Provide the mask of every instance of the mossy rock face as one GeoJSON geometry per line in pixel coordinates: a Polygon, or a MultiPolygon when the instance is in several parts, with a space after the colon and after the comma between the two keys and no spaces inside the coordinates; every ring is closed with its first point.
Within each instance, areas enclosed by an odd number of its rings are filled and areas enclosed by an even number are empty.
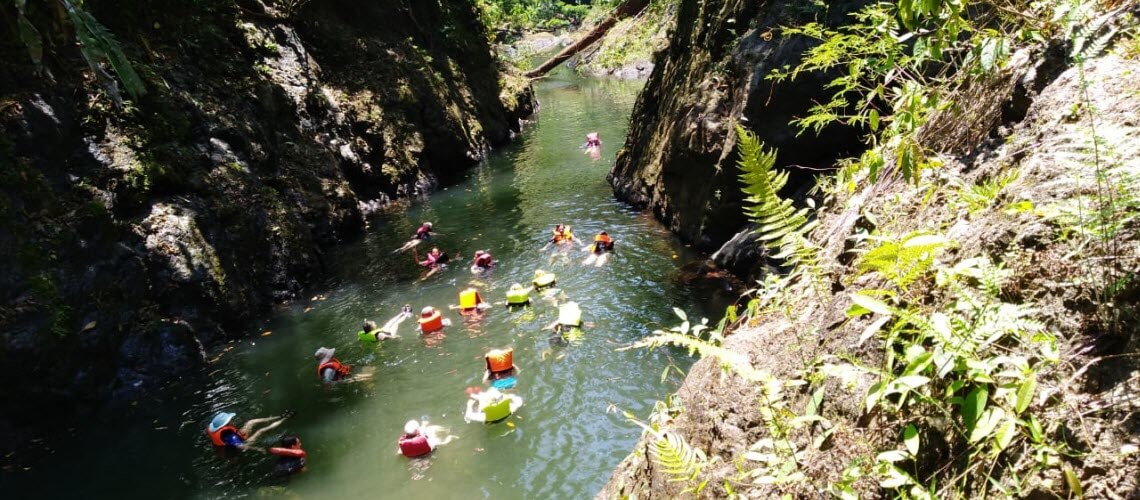
{"type": "MultiPolygon", "coordinates": [[[[126,4],[115,0],[91,0],[83,5],[114,34],[147,87],[147,95],[118,109],[88,72],[67,34],[55,34],[50,13],[31,10],[31,19],[53,43],[53,83],[36,76],[30,64],[4,65],[0,77],[0,282],[5,290],[0,315],[0,360],[13,367],[18,359],[35,372],[0,376],[23,404],[2,408],[0,431],[37,424],[37,404],[67,413],[141,395],[172,377],[203,367],[206,353],[217,342],[245,335],[253,322],[267,314],[274,301],[288,300],[320,276],[322,248],[360,235],[366,225],[362,206],[374,209],[399,198],[427,194],[436,184],[452,179],[518,130],[520,114],[530,110],[528,85],[505,86],[471,3],[459,0],[427,2],[337,0],[309,3],[295,24],[279,12],[212,0],[172,5],[154,0],[126,4]]],[[[27,53],[14,32],[1,31],[4,61],[27,61],[27,53]]]]}

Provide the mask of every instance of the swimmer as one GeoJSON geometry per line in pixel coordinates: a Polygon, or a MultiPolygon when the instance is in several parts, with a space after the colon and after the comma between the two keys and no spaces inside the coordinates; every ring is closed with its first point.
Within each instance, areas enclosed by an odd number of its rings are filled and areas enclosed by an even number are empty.
{"type": "Polygon", "coordinates": [[[431,425],[425,420],[421,422],[414,420],[409,420],[405,425],[403,434],[398,439],[397,453],[409,458],[413,458],[426,455],[438,447],[447,444],[457,437],[453,435],[448,435],[442,438],[438,435],[448,432],[440,426],[431,425]]]}
{"type": "Polygon", "coordinates": [[[321,347],[315,352],[314,356],[318,361],[317,373],[319,378],[325,383],[329,383],[346,379],[351,372],[351,367],[344,364],[334,357],[335,352],[335,348],[329,348],[321,347]]]}
{"type": "Polygon", "coordinates": [[[601,142],[599,132],[591,132],[586,135],[586,142],[583,146],[584,152],[593,159],[597,159],[600,158],[600,152],[601,142]]]}
{"type": "Polygon", "coordinates": [[[473,274],[475,274],[489,270],[496,264],[490,253],[482,250],[475,251],[473,262],[470,269],[473,274]]]}
{"type": "Polygon", "coordinates": [[[494,423],[505,419],[518,410],[523,404],[522,398],[513,394],[505,395],[493,387],[485,392],[472,394],[468,402],[464,420],[477,422],[494,423]]]}
{"type": "Polygon", "coordinates": [[[428,240],[434,234],[432,224],[431,222],[424,222],[416,231],[412,238],[399,248],[392,253],[403,252],[416,246],[422,241],[428,240]]]}
{"type": "Polygon", "coordinates": [[[550,244],[559,245],[566,243],[571,243],[574,241],[574,237],[571,231],[570,226],[566,226],[562,224],[557,224],[553,230],[551,237],[543,248],[544,251],[550,244]]]}
{"type": "Polygon", "coordinates": [[[484,383],[490,382],[493,388],[500,389],[513,389],[517,384],[517,375],[522,372],[513,362],[513,348],[508,348],[504,349],[494,349],[485,354],[485,358],[486,368],[482,379],[484,383]]]}
{"type": "Polygon", "coordinates": [[[418,320],[419,326],[422,334],[428,334],[440,331],[446,326],[451,324],[450,320],[442,317],[441,312],[430,306],[425,306],[421,312],[421,316],[418,320]]]}
{"type": "Polygon", "coordinates": [[[459,305],[450,305],[449,309],[459,309],[461,314],[465,315],[482,313],[485,309],[492,308],[491,304],[484,301],[480,293],[474,288],[468,288],[460,292],[459,297],[459,305]]]}
{"type": "Polygon", "coordinates": [[[231,449],[246,449],[267,431],[279,426],[288,418],[293,415],[293,411],[286,411],[283,415],[279,416],[254,419],[247,421],[239,428],[231,423],[236,414],[234,413],[221,412],[216,415],[207,426],[206,431],[213,445],[217,447],[231,449]],[[268,424],[255,432],[254,428],[264,424],[268,424]]]}
{"type": "Polygon", "coordinates": [[[519,307],[528,305],[530,301],[529,293],[533,290],[533,287],[524,287],[518,283],[513,283],[508,290],[505,304],[509,307],[519,307]]]}
{"type": "MultiPolygon", "coordinates": [[[[417,254],[413,248],[413,256],[418,265],[428,269],[428,272],[419,279],[420,282],[430,277],[446,267],[446,263],[452,258],[446,253],[441,251],[437,248],[433,248],[426,256],[424,260],[420,260],[417,254]]],[[[461,258],[460,255],[455,258],[461,258]]]]}
{"type": "Polygon", "coordinates": [[[612,252],[614,247],[614,240],[608,235],[606,231],[603,231],[594,237],[594,242],[582,249],[591,253],[583,262],[584,265],[593,265],[600,268],[607,260],[608,256],[608,252],[612,252]]]}
{"type": "Polygon", "coordinates": [[[404,305],[400,314],[388,320],[382,328],[378,328],[375,322],[365,319],[362,331],[358,332],[358,338],[361,340],[372,340],[379,341],[398,337],[397,329],[400,323],[412,316],[410,305],[404,305]]]}
{"type": "Polygon", "coordinates": [[[276,465],[274,475],[280,477],[287,477],[293,474],[305,471],[307,454],[302,448],[301,441],[298,437],[290,435],[282,437],[279,447],[272,447],[268,449],[269,453],[279,457],[278,461],[276,465]]]}
{"type": "Polygon", "coordinates": [[[601,145],[600,134],[597,132],[591,132],[586,135],[586,142],[582,147],[588,151],[592,148],[599,149],[601,145]]]}

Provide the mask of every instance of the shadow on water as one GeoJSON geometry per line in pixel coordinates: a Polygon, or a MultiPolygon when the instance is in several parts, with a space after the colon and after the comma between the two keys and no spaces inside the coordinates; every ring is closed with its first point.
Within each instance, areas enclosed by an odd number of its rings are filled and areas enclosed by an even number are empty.
{"type": "Polygon", "coordinates": [[[596,493],[639,436],[639,429],[623,420],[621,409],[645,416],[655,402],[676,388],[676,379],[661,381],[662,371],[671,363],[687,369],[690,361],[669,351],[618,350],[655,329],[675,324],[672,307],[712,316],[724,306],[709,302],[714,293],[680,280],[682,264],[697,258],[651,218],[615,201],[605,179],[624,134],[639,82],[587,80],[560,71],[537,85],[543,111],[516,142],[470,172],[467,179],[415,204],[378,217],[364,241],[337,250],[329,260],[330,277],[307,298],[282,307],[264,330],[219,352],[210,374],[141,403],[117,427],[85,432],[38,467],[1,476],[13,498],[32,495],[191,498],[243,497],[253,494],[316,496],[454,498],[458,497],[579,498],[596,493]],[[587,325],[579,339],[567,345],[552,342],[543,327],[557,318],[557,307],[543,299],[515,312],[499,305],[478,319],[462,318],[452,310],[444,314],[454,322],[441,336],[419,337],[413,318],[400,325],[400,338],[379,345],[362,343],[355,337],[365,317],[382,324],[408,302],[415,309],[456,304],[458,290],[474,285],[488,300],[502,301],[511,283],[527,283],[539,268],[558,274],[558,296],[581,303],[587,325]],[[278,414],[288,408],[297,412],[267,443],[285,433],[300,435],[309,454],[309,470],[282,485],[269,478],[274,462],[262,452],[220,456],[209,447],[202,429],[216,410],[235,411],[241,419],[278,414]],[[464,423],[465,388],[481,385],[484,351],[510,345],[521,372],[516,393],[526,401],[521,410],[504,422],[491,425],[464,423]],[[409,460],[397,455],[395,441],[407,419],[426,418],[459,437],[425,459],[409,460]],[[434,245],[458,257],[447,270],[423,280],[410,252],[393,254],[422,221],[432,221],[440,235],[417,249],[421,254],[434,245]],[[317,380],[313,352],[320,346],[336,348],[337,358],[356,367],[376,370],[373,380],[324,388],[317,380]],[[615,237],[617,250],[603,267],[583,266],[585,241],[603,229],[615,237]],[[575,248],[542,250],[555,223],[568,223],[581,241],[575,248]],[[487,274],[472,275],[466,267],[475,250],[489,250],[500,263],[487,274]],[[600,131],[603,155],[594,160],[580,148],[588,131],[600,131]]]}

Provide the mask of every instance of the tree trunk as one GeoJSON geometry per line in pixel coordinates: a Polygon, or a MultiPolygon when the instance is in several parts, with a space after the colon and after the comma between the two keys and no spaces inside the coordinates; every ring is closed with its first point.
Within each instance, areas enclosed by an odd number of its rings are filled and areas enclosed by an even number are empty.
{"type": "Polygon", "coordinates": [[[626,0],[616,8],[609,16],[581,39],[567,47],[535,69],[524,74],[529,78],[539,78],[566,60],[588,47],[601,38],[620,20],[639,14],[649,4],[651,0],[626,0]]]}

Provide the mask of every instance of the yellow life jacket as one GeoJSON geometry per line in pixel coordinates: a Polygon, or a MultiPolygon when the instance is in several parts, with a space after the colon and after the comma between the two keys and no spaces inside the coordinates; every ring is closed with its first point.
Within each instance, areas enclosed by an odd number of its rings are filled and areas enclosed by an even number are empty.
{"type": "Polygon", "coordinates": [[[475,308],[478,304],[482,302],[481,298],[478,293],[474,288],[468,288],[460,293],[459,298],[459,305],[460,309],[466,310],[475,308]]]}
{"type": "Polygon", "coordinates": [[[510,407],[511,399],[504,397],[503,399],[495,403],[489,404],[482,409],[487,423],[490,423],[505,419],[510,416],[511,412],[510,407]]]}

